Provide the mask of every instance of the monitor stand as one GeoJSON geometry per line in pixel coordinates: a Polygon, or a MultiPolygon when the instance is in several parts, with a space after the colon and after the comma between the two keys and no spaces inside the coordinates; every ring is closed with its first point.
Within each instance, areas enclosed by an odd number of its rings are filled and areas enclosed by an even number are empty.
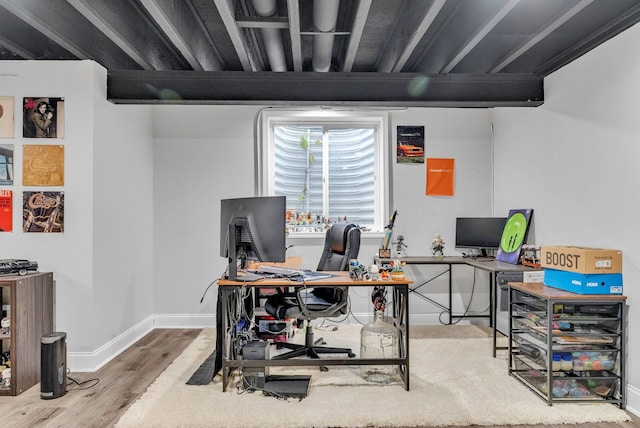
{"type": "MultiPolygon", "coordinates": [[[[264,277],[259,275],[244,272],[241,274],[238,273],[237,257],[236,250],[237,250],[236,243],[236,232],[235,225],[231,224],[229,225],[228,240],[228,254],[229,258],[228,275],[228,279],[230,280],[242,282],[252,282],[264,279],[264,277]]],[[[244,269],[247,260],[243,260],[243,267],[244,269]]]]}

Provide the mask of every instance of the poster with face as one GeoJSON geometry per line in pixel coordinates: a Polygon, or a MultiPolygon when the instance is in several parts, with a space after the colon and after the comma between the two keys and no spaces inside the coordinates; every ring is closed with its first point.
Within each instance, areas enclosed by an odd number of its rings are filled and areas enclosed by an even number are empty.
{"type": "Polygon", "coordinates": [[[64,98],[56,97],[25,97],[23,100],[23,138],[64,138],[64,123],[65,109],[64,98]]]}

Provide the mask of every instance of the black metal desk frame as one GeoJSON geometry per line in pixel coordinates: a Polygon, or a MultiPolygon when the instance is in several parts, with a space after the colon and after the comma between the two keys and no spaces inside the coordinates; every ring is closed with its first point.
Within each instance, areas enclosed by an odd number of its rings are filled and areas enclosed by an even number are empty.
{"type": "Polygon", "coordinates": [[[384,264],[396,259],[407,264],[424,265],[447,265],[446,270],[428,279],[417,286],[409,288],[409,291],[436,306],[448,312],[449,318],[448,325],[452,324],[452,318],[489,318],[489,325],[492,329],[492,351],[495,358],[497,350],[507,349],[507,347],[497,347],[496,311],[497,305],[496,274],[502,272],[516,272],[536,270],[530,267],[492,260],[481,260],[470,257],[454,256],[447,256],[443,257],[433,256],[403,256],[405,257],[387,258],[382,258],[376,257],[374,262],[384,264]],[[452,271],[453,265],[465,265],[489,272],[489,315],[470,315],[466,314],[456,315],[452,313],[452,271]],[[448,274],[448,307],[437,302],[417,290],[423,286],[445,274],[448,274]]]}
{"type": "Polygon", "coordinates": [[[283,366],[311,366],[358,365],[398,365],[400,376],[407,392],[410,388],[409,363],[409,313],[408,296],[410,280],[400,281],[355,281],[350,279],[347,272],[336,272],[337,279],[313,281],[313,286],[332,287],[330,286],[369,287],[377,285],[393,286],[392,320],[399,333],[399,357],[383,359],[343,358],[324,358],[318,359],[298,358],[279,360],[242,360],[234,346],[234,333],[230,331],[232,319],[236,316],[235,309],[239,307],[238,300],[242,287],[249,287],[254,291],[258,288],[291,287],[302,286],[286,280],[268,280],[246,283],[224,280],[218,282],[219,291],[218,296],[223,315],[221,328],[217,333],[217,348],[221,353],[222,387],[225,392],[233,370],[240,368],[283,366]]]}

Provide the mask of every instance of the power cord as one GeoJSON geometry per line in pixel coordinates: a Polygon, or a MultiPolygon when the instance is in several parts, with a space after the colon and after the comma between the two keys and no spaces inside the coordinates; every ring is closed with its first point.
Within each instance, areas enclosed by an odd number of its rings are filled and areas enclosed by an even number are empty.
{"type": "Polygon", "coordinates": [[[77,387],[66,390],[69,392],[74,391],[80,391],[89,389],[95,387],[100,381],[100,379],[98,378],[89,379],[84,381],[80,382],[72,378],[68,375],[67,376],[67,380],[76,385],[77,387]],[[84,385],[90,383],[90,382],[94,382],[94,383],[86,387],[82,387],[82,385],[84,385]]]}
{"type": "Polygon", "coordinates": [[[202,303],[209,289],[220,280],[224,278],[224,277],[227,273],[228,267],[219,278],[214,280],[206,287],[200,300],[200,303],[202,303]]]}
{"type": "MultiPolygon", "coordinates": [[[[454,316],[453,314],[451,317],[450,324],[457,324],[460,322],[468,315],[475,292],[476,283],[476,279],[475,268],[474,273],[471,292],[470,297],[468,302],[465,306],[465,310],[462,315],[454,316]],[[453,318],[456,318],[457,320],[453,322],[453,318]]],[[[439,315],[439,321],[442,325],[447,324],[442,321],[442,316],[448,312],[442,311],[439,315]]]]}

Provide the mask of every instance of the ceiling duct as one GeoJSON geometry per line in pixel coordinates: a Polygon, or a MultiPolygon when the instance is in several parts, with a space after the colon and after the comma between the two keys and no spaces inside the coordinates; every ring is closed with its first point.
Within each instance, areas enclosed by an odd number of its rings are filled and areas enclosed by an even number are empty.
{"type": "Polygon", "coordinates": [[[326,72],[330,71],[333,47],[339,7],[339,0],[314,0],[313,7],[313,21],[316,33],[315,32],[313,43],[313,52],[312,59],[313,71],[320,72],[326,72]]]}
{"type": "MultiPolygon", "coordinates": [[[[261,32],[269,62],[271,71],[278,72],[282,72],[287,71],[286,61],[284,53],[284,48],[280,31],[278,28],[261,28],[261,32]]],[[[276,0],[253,0],[253,5],[256,12],[259,16],[266,17],[270,17],[276,14],[276,0]]]]}

